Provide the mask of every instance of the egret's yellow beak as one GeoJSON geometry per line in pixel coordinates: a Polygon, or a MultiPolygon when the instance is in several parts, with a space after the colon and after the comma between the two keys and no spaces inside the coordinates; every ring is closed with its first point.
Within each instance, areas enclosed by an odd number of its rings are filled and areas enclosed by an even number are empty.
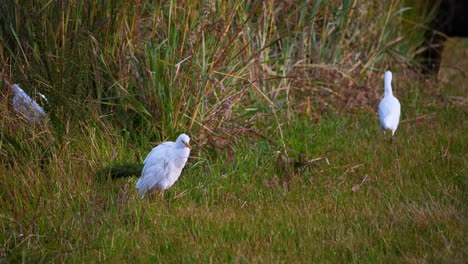
{"type": "Polygon", "coordinates": [[[190,144],[185,142],[184,140],[183,143],[187,148],[191,149],[191,145],[190,144]]]}

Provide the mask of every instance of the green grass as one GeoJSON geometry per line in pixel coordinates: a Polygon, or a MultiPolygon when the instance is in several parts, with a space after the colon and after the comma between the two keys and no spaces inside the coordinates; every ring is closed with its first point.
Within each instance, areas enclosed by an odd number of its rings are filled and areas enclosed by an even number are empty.
{"type": "MultiPolygon", "coordinates": [[[[292,6],[282,2],[227,2],[167,1],[157,5],[146,1],[123,3],[103,0],[94,4],[60,2],[14,4],[0,5],[0,46],[1,74],[5,83],[0,100],[0,262],[12,263],[63,262],[118,262],[179,262],[394,263],[462,263],[468,256],[466,245],[467,111],[463,93],[464,79],[447,77],[448,82],[436,83],[420,79],[410,67],[422,35],[419,14],[399,0],[376,2],[344,1],[297,1],[292,6]],[[155,196],[139,199],[135,187],[137,176],[115,178],[107,177],[108,168],[121,172],[129,169],[138,176],[138,167],[152,147],[164,140],[174,140],[180,132],[189,133],[193,147],[189,161],[178,182],[166,192],[164,202],[155,196]],[[402,121],[392,141],[380,131],[375,109],[383,91],[382,72],[387,69],[394,71],[394,90],[402,105],[402,121]],[[12,110],[9,83],[19,83],[31,96],[37,90],[49,97],[48,122],[40,126],[32,126],[12,110]]],[[[443,63],[454,66],[463,55],[457,54],[443,63]]]]}
{"type": "Polygon", "coordinates": [[[165,202],[155,197],[139,199],[134,188],[136,177],[101,182],[93,179],[93,173],[101,164],[93,164],[89,158],[79,159],[80,153],[89,151],[72,146],[58,161],[64,164],[47,164],[42,172],[32,164],[10,168],[11,177],[2,177],[2,228],[5,235],[2,242],[6,260],[14,262],[24,259],[30,261],[52,260],[70,262],[93,261],[157,261],[276,262],[314,261],[321,262],[462,262],[465,257],[466,227],[466,135],[464,131],[467,112],[455,107],[434,107],[431,119],[415,121],[404,119],[392,143],[382,137],[374,114],[363,113],[325,118],[316,125],[301,118],[283,124],[285,145],[311,158],[325,158],[306,165],[288,165],[279,161],[275,148],[265,141],[254,140],[237,145],[233,161],[227,162],[227,152],[211,157],[193,156],[176,185],[165,193],[165,202]]]}

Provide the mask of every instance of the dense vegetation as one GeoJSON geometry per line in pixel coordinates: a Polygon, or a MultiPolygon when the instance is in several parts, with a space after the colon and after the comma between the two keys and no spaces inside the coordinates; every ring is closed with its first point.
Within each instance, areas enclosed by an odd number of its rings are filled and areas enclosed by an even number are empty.
{"type": "Polygon", "coordinates": [[[421,41],[423,22],[429,18],[423,6],[407,6],[405,1],[162,1],[102,1],[3,1],[0,5],[0,58],[3,83],[0,110],[0,260],[8,262],[122,262],[187,261],[208,262],[462,262],[466,257],[466,124],[465,81],[453,77],[447,86],[419,78],[412,60],[421,41]],[[105,168],[126,164],[140,165],[152,147],[164,140],[174,140],[182,132],[190,134],[194,148],[180,179],[167,193],[163,202],[156,197],[140,199],[135,190],[136,177],[109,178],[105,168]],[[379,129],[375,109],[383,90],[382,74],[387,69],[393,70],[395,92],[402,105],[402,122],[393,140],[384,137],[379,129]],[[42,102],[48,114],[47,121],[35,127],[11,109],[11,83],[17,83],[33,97],[39,91],[47,96],[49,103],[42,102]]]}

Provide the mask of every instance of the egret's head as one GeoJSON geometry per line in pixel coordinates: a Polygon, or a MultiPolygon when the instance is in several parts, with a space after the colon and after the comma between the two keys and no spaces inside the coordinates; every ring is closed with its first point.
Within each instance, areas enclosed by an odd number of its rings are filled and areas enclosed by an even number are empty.
{"type": "Polygon", "coordinates": [[[191,147],[189,143],[190,141],[190,137],[185,134],[182,134],[177,138],[176,143],[186,145],[184,146],[188,148],[191,149],[191,147]]]}
{"type": "Polygon", "coordinates": [[[385,84],[386,83],[391,83],[392,79],[392,72],[390,71],[386,71],[384,77],[385,84]]]}

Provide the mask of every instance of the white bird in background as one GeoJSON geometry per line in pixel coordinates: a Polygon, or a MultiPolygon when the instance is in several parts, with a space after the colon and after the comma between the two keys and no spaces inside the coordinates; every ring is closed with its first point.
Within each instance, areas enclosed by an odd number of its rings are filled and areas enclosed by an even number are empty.
{"type": "Polygon", "coordinates": [[[29,122],[39,124],[40,122],[40,117],[46,116],[46,114],[42,107],[35,101],[28,96],[16,83],[11,86],[14,93],[13,102],[13,106],[16,111],[21,114],[25,116],[29,122]]]}
{"type": "Polygon", "coordinates": [[[391,84],[392,78],[392,71],[386,71],[384,77],[384,86],[385,90],[384,97],[379,104],[378,109],[378,114],[381,126],[384,130],[391,130],[393,136],[398,127],[399,123],[401,108],[400,104],[397,98],[393,96],[392,88],[391,84]]]}
{"type": "Polygon", "coordinates": [[[172,186],[178,179],[186,163],[190,153],[191,147],[189,143],[190,139],[186,134],[182,134],[177,138],[176,142],[164,142],[152,149],[144,161],[144,165],[141,177],[139,179],[136,184],[140,196],[142,196],[149,192],[160,190],[162,196],[164,190],[172,186]]]}

